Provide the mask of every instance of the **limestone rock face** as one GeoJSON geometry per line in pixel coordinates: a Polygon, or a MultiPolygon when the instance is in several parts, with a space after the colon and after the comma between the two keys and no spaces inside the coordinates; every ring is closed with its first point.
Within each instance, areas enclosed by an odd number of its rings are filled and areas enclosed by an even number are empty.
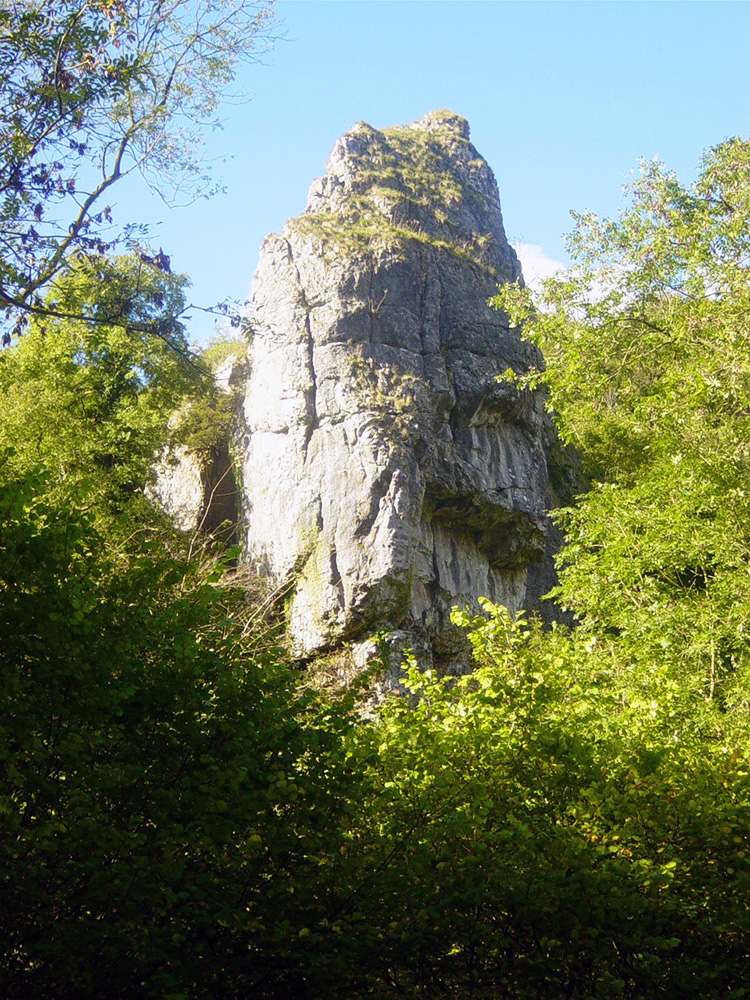
{"type": "Polygon", "coordinates": [[[237,517],[237,490],[231,458],[226,443],[206,454],[197,454],[182,445],[169,451],[157,462],[155,482],[150,492],[178,529],[188,534],[217,537],[227,544],[235,542],[237,517]]]}
{"type": "Polygon", "coordinates": [[[204,516],[206,488],[203,464],[200,457],[181,446],[163,454],[156,465],[156,478],[153,486],[149,491],[180,531],[193,534],[198,530],[204,516]]]}
{"type": "MultiPolygon", "coordinates": [[[[177,528],[185,533],[216,537],[228,544],[235,542],[239,507],[236,481],[229,440],[224,439],[196,453],[184,444],[166,449],[156,462],[154,483],[149,492],[170,517],[177,528]]],[[[216,385],[221,392],[231,396],[244,378],[244,367],[240,358],[233,354],[225,359],[213,374],[216,385]]],[[[184,418],[184,412],[173,415],[172,428],[184,418]]]]}
{"type": "Polygon", "coordinates": [[[248,371],[238,452],[242,456],[241,487],[246,558],[261,572],[290,585],[289,630],[298,655],[308,655],[389,626],[413,637],[425,660],[447,664],[459,654],[449,616],[452,605],[474,605],[480,595],[513,608],[532,607],[546,588],[549,565],[545,510],[549,505],[547,470],[542,442],[545,418],[540,396],[496,379],[510,368],[519,374],[540,361],[534,350],[509,331],[506,317],[486,304],[500,282],[518,278],[521,266],[506,240],[495,178],[470,141],[467,121],[449,112],[433,112],[411,125],[378,131],[361,122],[335,143],[325,175],[313,183],[304,214],[264,241],[253,287],[248,371]]]}

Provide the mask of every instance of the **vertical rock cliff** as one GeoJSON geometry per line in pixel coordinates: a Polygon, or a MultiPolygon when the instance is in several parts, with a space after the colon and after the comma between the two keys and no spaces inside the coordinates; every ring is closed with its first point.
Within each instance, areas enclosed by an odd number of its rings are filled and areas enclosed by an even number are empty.
{"type": "Polygon", "coordinates": [[[409,634],[428,660],[447,663],[456,650],[448,613],[453,605],[475,604],[480,595],[515,609],[535,606],[549,573],[546,509],[549,505],[542,399],[496,380],[507,368],[519,373],[540,362],[534,350],[509,331],[506,318],[486,305],[499,282],[517,279],[521,267],[505,236],[496,181],[489,167],[470,142],[468,122],[449,112],[432,112],[411,125],[378,131],[360,122],[335,143],[324,177],[313,183],[304,214],[264,241],[253,287],[248,371],[239,439],[245,559],[277,583],[289,582],[288,626],[297,654],[307,656],[387,626],[409,634]]]}

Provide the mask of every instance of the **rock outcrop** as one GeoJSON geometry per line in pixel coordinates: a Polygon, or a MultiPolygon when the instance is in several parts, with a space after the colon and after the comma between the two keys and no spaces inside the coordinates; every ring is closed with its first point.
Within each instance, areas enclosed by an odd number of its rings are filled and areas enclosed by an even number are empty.
{"type": "Polygon", "coordinates": [[[518,279],[521,266],[505,237],[496,181],[489,167],[470,142],[468,122],[449,112],[432,112],[410,126],[377,130],[361,122],[336,142],[324,176],[313,183],[304,214],[264,241],[254,283],[250,321],[252,330],[239,440],[245,558],[260,572],[289,585],[288,628],[297,654],[303,657],[367,636],[386,625],[413,643],[423,660],[447,666],[463,655],[448,616],[453,605],[474,605],[481,595],[515,609],[534,607],[549,583],[547,466],[542,442],[545,419],[541,396],[497,379],[510,368],[517,374],[540,362],[535,350],[508,329],[507,318],[487,305],[499,282],[518,279]]]}
{"type": "Polygon", "coordinates": [[[178,446],[161,457],[156,467],[156,480],[151,491],[156,500],[169,516],[177,528],[186,533],[215,538],[226,544],[232,544],[236,538],[237,516],[237,490],[232,460],[227,445],[224,444],[209,452],[198,453],[185,446],[178,446]]]}
{"type": "MultiPolygon", "coordinates": [[[[220,426],[207,439],[204,433],[200,440],[167,448],[156,463],[154,484],[149,491],[179,530],[191,535],[198,534],[230,545],[236,541],[239,504],[237,486],[229,436],[220,426]]],[[[214,385],[219,398],[223,395],[229,399],[230,405],[227,409],[231,412],[231,400],[243,379],[244,366],[240,358],[232,353],[213,372],[214,385]]],[[[175,413],[170,424],[174,431],[191,418],[190,408],[175,413]]]]}

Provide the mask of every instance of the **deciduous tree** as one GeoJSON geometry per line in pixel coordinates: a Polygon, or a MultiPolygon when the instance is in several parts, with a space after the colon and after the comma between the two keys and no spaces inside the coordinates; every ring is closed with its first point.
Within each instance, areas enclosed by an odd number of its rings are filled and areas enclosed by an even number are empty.
{"type": "Polygon", "coordinates": [[[747,697],[750,541],[750,348],[750,142],[732,138],[706,154],[696,184],[685,186],[659,162],[646,162],[630,191],[631,203],[616,221],[581,215],[569,242],[576,266],[544,284],[543,309],[536,309],[528,291],[506,285],[496,300],[543,350],[551,404],[563,434],[579,451],[592,484],[590,492],[562,517],[567,533],[559,597],[578,614],[582,626],[617,636],[621,647],[629,643],[633,662],[670,670],[701,697],[744,702],[747,697]]]}
{"type": "MultiPolygon", "coordinates": [[[[103,254],[120,238],[134,237],[127,220],[117,228],[107,201],[109,189],[128,173],[139,170],[147,183],[164,196],[194,197],[211,191],[199,154],[205,129],[217,123],[221,102],[229,92],[238,64],[257,59],[269,42],[273,26],[272,0],[54,0],[6,0],[0,7],[0,308],[4,306],[9,320],[22,326],[27,313],[46,311],[41,291],[60,274],[74,253],[103,254]]],[[[149,258],[167,270],[168,259],[161,251],[149,258]]],[[[6,325],[7,344],[12,326],[6,325]]]]}
{"type": "Polygon", "coordinates": [[[211,392],[211,378],[190,358],[183,327],[173,318],[182,311],[186,279],[145,264],[136,257],[79,257],[62,273],[44,300],[45,316],[33,316],[25,336],[10,349],[0,353],[0,448],[12,449],[6,460],[5,473],[22,474],[43,463],[48,469],[45,494],[77,499],[97,520],[100,528],[129,511],[146,513],[144,489],[154,474],[155,455],[170,437],[169,419],[186,397],[211,392]]]}

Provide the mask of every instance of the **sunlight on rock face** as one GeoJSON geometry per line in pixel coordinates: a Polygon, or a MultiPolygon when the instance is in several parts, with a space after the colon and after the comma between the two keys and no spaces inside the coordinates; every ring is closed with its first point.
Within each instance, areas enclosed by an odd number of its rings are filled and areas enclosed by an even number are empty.
{"type": "Polygon", "coordinates": [[[376,130],[361,122],[336,142],[325,175],[313,183],[304,214],[264,241],[253,288],[249,362],[238,451],[242,468],[246,558],[262,572],[289,584],[288,625],[297,653],[305,656],[348,639],[360,639],[385,626],[410,630],[428,662],[457,659],[449,609],[487,597],[516,609],[533,606],[549,581],[546,510],[550,503],[543,440],[546,423],[541,396],[495,381],[509,367],[520,373],[539,361],[536,351],[508,329],[507,319],[486,304],[499,282],[517,279],[521,265],[506,239],[494,175],[469,140],[468,123],[455,114],[435,111],[410,126],[376,130]]]}

